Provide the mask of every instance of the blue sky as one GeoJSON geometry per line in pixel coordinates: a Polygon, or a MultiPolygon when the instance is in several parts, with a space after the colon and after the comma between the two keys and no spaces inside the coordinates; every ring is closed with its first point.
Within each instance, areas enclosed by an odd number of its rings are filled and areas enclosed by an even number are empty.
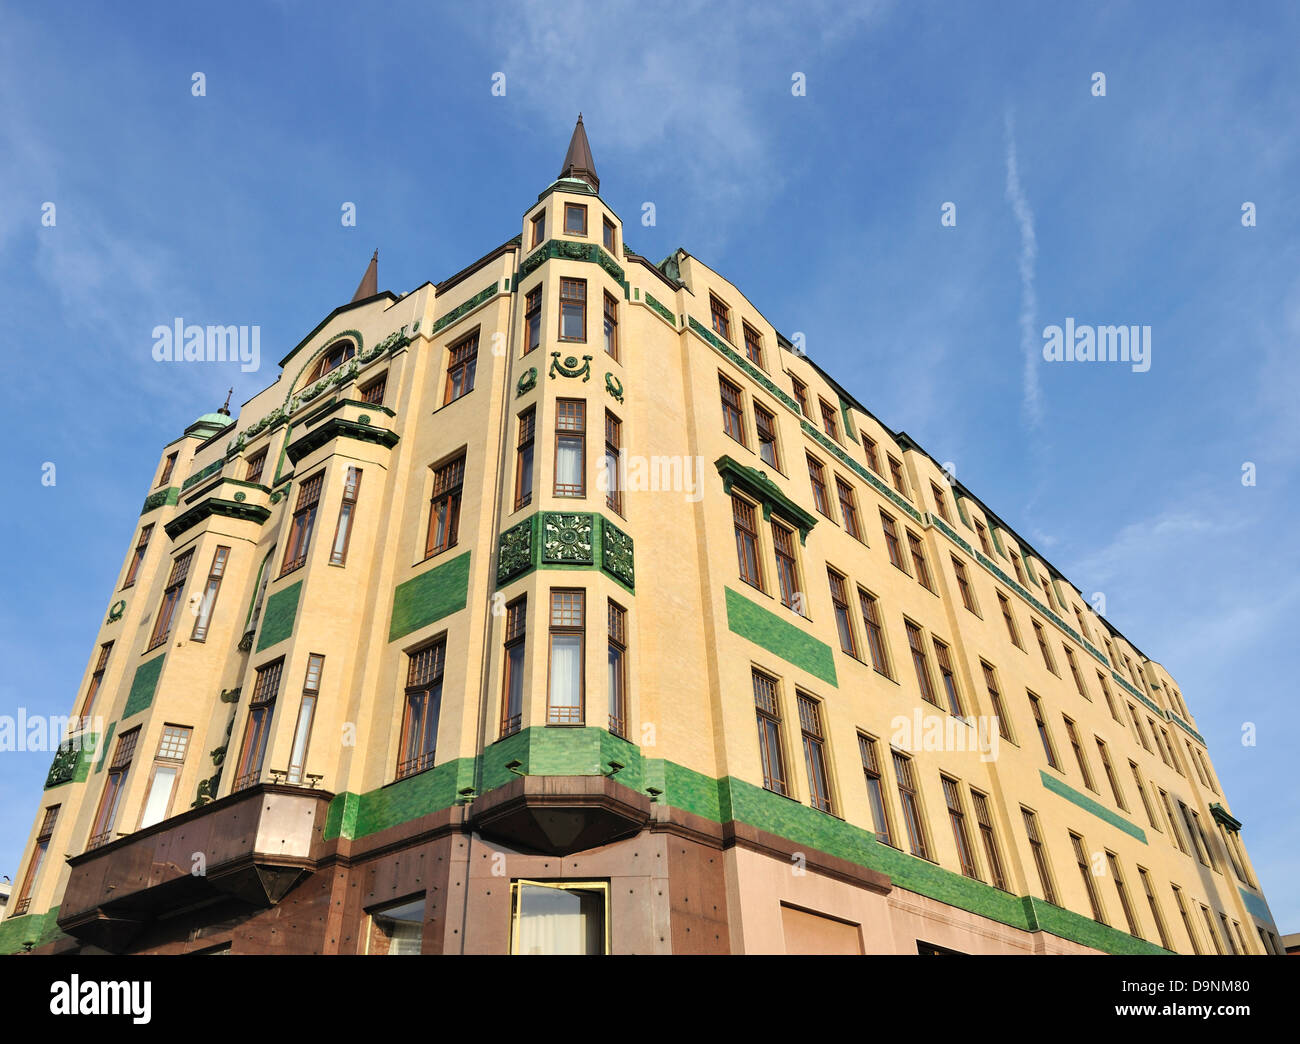
{"type": "MultiPolygon", "coordinates": [[[[170,4],[134,4],[129,27],[99,4],[0,5],[0,252],[8,349],[5,545],[0,713],[68,713],[162,446],[234,388],[236,405],[274,378],[274,362],[352,292],[373,249],[380,248],[380,287],[402,292],[449,275],[519,231],[521,213],[558,171],[576,111],[583,110],[605,197],[626,220],[628,245],[656,261],[680,245],[730,277],[785,334],[804,333],[809,354],[889,425],[908,432],[1088,594],[1104,591],[1110,621],[1177,678],[1210,748],[1281,931],[1300,931],[1294,660],[1300,557],[1295,538],[1300,385],[1300,180],[1299,10],[1292,5],[1141,4],[835,4],[701,4],[507,4],[440,13],[418,4],[234,3],[185,12],[170,4]],[[163,366],[151,360],[152,328],[179,316],[196,323],[261,324],[264,371],[248,375],[223,364],[163,366]],[[1070,316],[1080,323],[1151,325],[1152,368],[1040,362],[1041,328],[1070,316]],[[357,228],[341,227],[342,202],[357,204],[357,228]],[[957,226],[941,227],[940,206],[956,203],[957,226]],[[656,204],[656,226],[637,223],[645,201],[656,204]],[[57,204],[57,226],[40,225],[44,202],[57,204]],[[44,461],[57,464],[57,485],[40,484],[44,461]],[[206,74],[206,97],[191,96],[193,72],[206,74]],[[1240,223],[1245,201],[1257,205],[1257,227],[1240,223]],[[807,96],[791,95],[793,73],[806,74],[807,96]],[[1106,73],[1106,97],[1090,92],[1095,71],[1106,73]],[[1257,745],[1242,745],[1242,723],[1256,724],[1257,745]],[[491,94],[493,73],[506,73],[505,97],[491,94]],[[1241,484],[1243,462],[1257,466],[1256,485],[1241,484]]],[[[0,757],[0,873],[14,875],[50,755],[9,752],[0,757]]]]}

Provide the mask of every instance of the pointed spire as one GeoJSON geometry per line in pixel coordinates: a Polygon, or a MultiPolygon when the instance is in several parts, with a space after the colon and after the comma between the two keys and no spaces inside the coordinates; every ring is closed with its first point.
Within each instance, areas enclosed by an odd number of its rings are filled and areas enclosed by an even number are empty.
{"type": "Polygon", "coordinates": [[[563,168],[560,174],[560,178],[571,177],[580,179],[588,183],[595,191],[599,192],[599,179],[596,174],[593,157],[585,130],[581,113],[579,113],[577,121],[564,161],[563,168]]]}
{"type": "Polygon", "coordinates": [[[228,393],[225,402],[221,408],[217,412],[224,416],[229,417],[230,413],[229,409],[230,399],[233,394],[233,386],[228,391],[228,393]]]}
{"type": "Polygon", "coordinates": [[[377,274],[377,260],[378,252],[376,248],[361,281],[351,301],[354,302],[374,296],[378,293],[377,274]]]}

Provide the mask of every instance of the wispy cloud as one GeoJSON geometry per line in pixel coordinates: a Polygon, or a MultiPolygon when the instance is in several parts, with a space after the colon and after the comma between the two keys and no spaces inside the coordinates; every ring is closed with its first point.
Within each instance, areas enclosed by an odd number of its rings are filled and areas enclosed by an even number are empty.
{"type": "Polygon", "coordinates": [[[1013,118],[1009,109],[1005,117],[1005,131],[1006,197],[1013,210],[1020,232],[1020,251],[1018,263],[1021,286],[1021,298],[1019,315],[1020,343],[1024,359],[1023,382],[1023,407],[1031,427],[1039,427],[1043,418],[1043,398],[1038,372],[1038,340],[1035,333],[1037,308],[1036,283],[1037,246],[1033,213],[1020,180],[1013,118]]]}

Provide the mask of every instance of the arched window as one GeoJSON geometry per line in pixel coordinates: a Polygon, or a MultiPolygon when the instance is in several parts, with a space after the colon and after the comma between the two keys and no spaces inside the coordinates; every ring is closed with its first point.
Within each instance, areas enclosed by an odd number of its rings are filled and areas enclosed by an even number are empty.
{"type": "Polygon", "coordinates": [[[350,340],[342,340],[329,347],[314,365],[306,383],[310,384],[315,382],[353,358],[356,352],[355,344],[350,340]]]}

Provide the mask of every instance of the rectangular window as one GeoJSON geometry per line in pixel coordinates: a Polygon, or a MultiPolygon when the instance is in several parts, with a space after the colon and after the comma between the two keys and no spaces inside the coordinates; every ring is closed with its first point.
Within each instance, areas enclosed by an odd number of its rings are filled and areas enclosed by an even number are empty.
{"type": "Polygon", "coordinates": [[[55,805],[46,808],[22,886],[16,898],[12,916],[21,916],[29,911],[32,889],[50,844],[61,806],[55,805]]]}
{"type": "Polygon", "coordinates": [[[264,468],[268,450],[264,449],[248,459],[244,480],[251,483],[260,483],[264,468]]]}
{"type": "Polygon", "coordinates": [[[971,793],[975,816],[984,850],[990,869],[992,884],[998,888],[1007,891],[1007,883],[986,795],[972,788],[971,793]]]}
{"type": "Polygon", "coordinates": [[[512,909],[510,953],[525,955],[602,955],[608,952],[609,881],[579,881],[545,882],[521,880],[511,883],[512,909]]]}
{"type": "Polygon", "coordinates": [[[823,399],[819,399],[819,404],[823,428],[828,436],[837,442],[840,441],[837,410],[823,399]]]}
{"type": "Polygon", "coordinates": [[[507,604],[504,639],[504,659],[503,708],[500,734],[503,738],[520,730],[522,722],[522,705],[525,677],[525,655],[527,608],[526,594],[507,604]]]}
{"type": "Polygon", "coordinates": [[[554,495],[558,497],[573,497],[580,498],[585,496],[585,449],[586,445],[585,400],[569,399],[557,399],[554,495]]]}
{"type": "Polygon", "coordinates": [[[754,407],[755,423],[758,440],[759,455],[763,461],[776,470],[780,470],[779,456],[777,442],[775,416],[765,408],[756,403],[754,407]]]}
{"type": "Polygon", "coordinates": [[[885,799],[877,748],[876,740],[859,732],[858,739],[870,807],[871,807],[876,839],[885,844],[894,846],[891,824],[885,799]]]}
{"type": "Polygon", "coordinates": [[[1076,604],[1073,608],[1082,636],[1091,642],[1092,636],[1086,624],[1082,610],[1076,604]]]}
{"type": "Polygon", "coordinates": [[[1097,675],[1099,683],[1111,714],[1114,720],[1122,724],[1122,720],[1120,716],[1111,690],[1105,675],[1101,671],[1097,671],[1097,675]]]}
{"type": "Polygon", "coordinates": [[[167,819],[170,814],[176,782],[181,770],[192,731],[189,727],[167,724],[163,730],[148,783],[145,801],[138,829],[143,829],[167,819]]]}
{"type": "Polygon", "coordinates": [[[758,541],[754,506],[734,493],[732,499],[734,527],[738,557],[740,577],[744,582],[760,590],[764,590],[758,547],[758,541]]]}
{"type": "Polygon", "coordinates": [[[1074,754],[1079,771],[1084,784],[1089,790],[1096,791],[1091,772],[1074,723],[1068,716],[1063,716],[1067,737],[1074,754]]]}
{"type": "Polygon", "coordinates": [[[571,203],[565,203],[564,224],[564,230],[566,235],[587,236],[587,209],[586,205],[571,203]]]}
{"type": "Polygon", "coordinates": [[[171,477],[178,457],[178,452],[173,452],[167,456],[158,485],[163,486],[167,484],[171,477]]]}
{"type": "Polygon", "coordinates": [[[194,551],[190,549],[174,560],[150,641],[146,651],[156,648],[166,643],[176,609],[179,603],[194,551]]]}
{"type": "Polygon", "coordinates": [[[535,440],[535,407],[530,407],[518,417],[518,434],[514,510],[519,510],[531,503],[533,491],[534,454],[535,440]]]}
{"type": "Polygon", "coordinates": [[[263,767],[284,662],[283,657],[257,670],[254,691],[251,701],[232,792],[251,787],[259,782],[263,767]]]}
{"type": "Polygon", "coordinates": [[[532,230],[532,239],[530,249],[539,245],[545,240],[545,210],[533,217],[531,222],[532,230]]]}
{"type": "Polygon", "coordinates": [[[608,603],[608,680],[609,702],[609,731],[614,735],[627,738],[626,661],[626,609],[611,600],[608,603]]]}
{"type": "Polygon", "coordinates": [[[1104,741],[1099,738],[1096,740],[1102,765],[1117,806],[1122,810],[1128,811],[1128,807],[1124,798],[1112,766],[1107,747],[1104,741]]]}
{"type": "Polygon", "coordinates": [[[1198,814],[1193,811],[1182,801],[1178,801],[1193,849],[1199,861],[1217,872],[1217,867],[1208,839],[1200,825],[1198,814]]]}
{"type": "Polygon", "coordinates": [[[1059,766],[1046,721],[1043,716],[1042,710],[1039,698],[1032,693],[1027,693],[1036,726],[1049,766],[1059,771],[1059,766]]]}
{"type": "Polygon", "coordinates": [[[988,532],[983,524],[976,518],[975,523],[976,531],[980,541],[983,552],[986,557],[992,558],[993,552],[989,539],[988,532]]]}
{"type": "Polygon", "coordinates": [[[126,578],[123,584],[123,589],[133,586],[141,564],[144,558],[153,527],[152,523],[142,526],[128,570],[126,578]]]}
{"type": "Polygon", "coordinates": [[[618,327],[618,302],[613,296],[606,292],[603,298],[604,303],[603,314],[603,327],[604,345],[606,353],[617,361],[619,357],[619,351],[617,331],[618,327]]]}
{"type": "Polygon", "coordinates": [[[1174,812],[1171,800],[1167,792],[1160,788],[1157,788],[1162,804],[1171,837],[1179,849],[1185,854],[1191,854],[1184,840],[1174,812]]]}
{"type": "Polygon", "coordinates": [[[974,596],[973,589],[969,582],[964,563],[955,556],[951,556],[952,565],[964,606],[970,611],[978,616],[979,612],[974,596]]]}
{"type": "Polygon", "coordinates": [[[932,639],[935,651],[943,691],[947,701],[949,710],[952,715],[959,717],[963,716],[963,711],[952,665],[948,646],[937,639],[932,639]]]}
{"type": "Polygon", "coordinates": [[[287,779],[289,784],[299,784],[306,778],[305,765],[320,687],[325,657],[321,654],[311,653],[308,659],[298,717],[294,729],[287,779]]]}
{"type": "Polygon", "coordinates": [[[964,810],[961,799],[959,784],[953,779],[940,775],[946,804],[963,875],[972,878],[979,879],[967,829],[964,810]]]}
{"type": "Polygon", "coordinates": [[[892,482],[896,490],[906,498],[910,499],[904,479],[901,463],[891,455],[888,455],[889,468],[892,482]]]}
{"type": "Polygon", "coordinates": [[[1010,555],[1015,571],[1017,578],[1022,586],[1028,583],[1023,565],[1020,557],[1015,550],[1011,550],[1010,555]]]}
{"type": "Polygon", "coordinates": [[[887,654],[887,650],[877,598],[863,589],[859,589],[860,605],[864,620],[868,645],[874,670],[892,680],[892,675],[887,654]]]}
{"type": "Polygon", "coordinates": [[[880,515],[883,532],[890,561],[895,567],[905,572],[907,571],[903,559],[901,547],[897,533],[894,519],[881,510],[880,515]]]}
{"type": "Polygon", "coordinates": [[[192,634],[192,640],[201,642],[206,640],[215,604],[230,551],[228,546],[218,546],[214,553],[206,585],[198,607],[192,634]]]}
{"type": "Polygon", "coordinates": [[[101,645],[95,667],[92,672],[86,695],[83,701],[80,717],[84,719],[90,719],[97,694],[101,687],[106,670],[107,661],[114,643],[110,641],[101,645]]]}
{"type": "Polygon", "coordinates": [[[854,629],[850,613],[845,578],[840,574],[829,568],[827,572],[833,609],[842,650],[850,656],[857,657],[858,653],[854,629]]]}
{"type": "Polygon", "coordinates": [[[113,840],[113,832],[134,750],[140,734],[139,726],[119,736],[112,760],[108,767],[106,783],[87,844],[87,850],[97,848],[113,840]]]}
{"type": "Polygon", "coordinates": [[[334,540],[331,550],[330,563],[336,565],[345,565],[356,509],[362,470],[354,466],[349,466],[346,473],[343,493],[334,540]]]}
{"type": "Polygon", "coordinates": [[[602,230],[603,234],[602,241],[605,249],[612,254],[616,254],[616,232],[615,225],[607,218],[602,218],[602,230]]]}
{"type": "Polygon", "coordinates": [[[1139,866],[1137,870],[1149,908],[1159,936],[1161,947],[1172,952],[1174,948],[1169,937],[1162,913],[1148,873],[1143,867],[1139,866]]]}
{"type": "Polygon", "coordinates": [[[560,290],[560,319],[559,340],[573,342],[586,342],[586,281],[575,279],[561,279],[560,290]]]}
{"type": "Polygon", "coordinates": [[[459,514],[461,506],[466,456],[462,454],[453,460],[434,469],[430,503],[429,519],[426,537],[425,559],[454,547],[458,540],[459,514]]]}
{"type": "Polygon", "coordinates": [[[745,350],[750,361],[761,368],[765,368],[763,357],[762,340],[760,334],[747,323],[743,323],[743,330],[745,350]]]}
{"type": "Polygon", "coordinates": [[[623,485],[621,471],[621,420],[606,409],[605,418],[605,452],[603,464],[606,489],[606,504],[613,511],[621,516],[623,512],[623,485]]]}
{"type": "Polygon", "coordinates": [[[804,752],[810,790],[810,801],[814,808],[833,814],[834,810],[829,778],[819,702],[802,693],[798,693],[797,698],[804,752]]]}
{"type": "Polygon", "coordinates": [[[754,668],[752,674],[764,788],[782,795],[788,795],[788,786],[785,773],[778,692],[776,679],[754,668]]]}
{"type": "Polygon", "coordinates": [[[1227,942],[1230,950],[1233,955],[1240,955],[1237,942],[1230,930],[1228,918],[1220,911],[1219,916],[1221,922],[1223,935],[1227,942]]]}
{"type": "Polygon", "coordinates": [[[473,391],[476,370],[478,346],[478,330],[453,345],[450,351],[444,401],[446,405],[473,391]]]}
{"type": "Polygon", "coordinates": [[[1087,856],[1082,838],[1072,832],[1069,834],[1074,854],[1090,904],[1093,919],[1102,924],[1108,924],[1101,903],[1087,856]]]}
{"type": "Polygon", "coordinates": [[[924,824],[924,819],[919,795],[913,775],[911,758],[897,751],[891,751],[903,815],[912,854],[926,859],[930,859],[924,824]]]}
{"type": "Polygon", "coordinates": [[[1021,810],[1031,851],[1040,881],[1043,899],[1055,906],[1056,901],[1048,859],[1039,832],[1035,814],[1022,806],[1021,810]]]}
{"type": "Polygon", "coordinates": [[[877,443],[868,435],[864,433],[862,437],[865,452],[868,465],[877,475],[881,475],[877,443]]]}
{"type": "Polygon", "coordinates": [[[780,597],[782,604],[802,614],[802,605],[799,596],[799,585],[793,532],[774,519],[771,522],[780,597]]]}
{"type": "Polygon", "coordinates": [[[1017,648],[1023,649],[1016,625],[1012,608],[1009,601],[1002,593],[998,591],[997,596],[1002,614],[1010,639],[1017,648]]]}
{"type": "Polygon", "coordinates": [[[916,578],[927,590],[934,591],[933,585],[924,552],[924,546],[920,537],[910,530],[906,530],[911,558],[914,566],[916,578]]]}
{"type": "Polygon", "coordinates": [[[951,524],[951,520],[948,510],[946,498],[943,492],[936,483],[931,482],[932,497],[935,505],[937,514],[945,521],[951,524]]]}
{"type": "Polygon", "coordinates": [[[1207,934],[1211,940],[1217,954],[1224,955],[1223,945],[1215,928],[1210,910],[1205,904],[1199,904],[1203,917],[1207,934]]]}
{"type": "Polygon", "coordinates": [[[830,509],[823,465],[809,454],[806,459],[816,509],[826,517],[830,517],[830,509]]]}
{"type": "Polygon", "coordinates": [[[1045,599],[1045,605],[1051,609],[1054,600],[1048,577],[1044,575],[1039,577],[1041,585],[1044,591],[1045,599]]]}
{"type": "Polygon", "coordinates": [[[810,417],[810,412],[807,395],[807,389],[805,384],[795,376],[791,375],[792,389],[795,398],[799,405],[801,413],[805,418],[810,417]]]}
{"type": "Polygon", "coordinates": [[[714,331],[724,339],[730,342],[730,326],[729,307],[714,295],[710,293],[710,306],[712,327],[714,331]]]}
{"type": "Polygon", "coordinates": [[[853,488],[848,483],[836,475],[837,496],[841,514],[846,532],[855,539],[862,541],[862,535],[857,513],[855,496],[853,488]]]}
{"type": "Polygon", "coordinates": [[[1073,652],[1069,646],[1063,643],[1062,646],[1070,671],[1078,692],[1084,699],[1092,700],[1085,686],[1081,672],[1078,666],[1073,652]]]}
{"type": "Polygon", "coordinates": [[[386,373],[361,388],[360,393],[362,401],[374,405],[382,405],[386,390],[386,373]]]}
{"type": "Polygon", "coordinates": [[[367,955],[418,955],[422,953],[422,939],[425,905],[425,900],[423,896],[411,901],[404,900],[370,912],[365,951],[367,955]]]}
{"type": "Polygon", "coordinates": [[[1148,753],[1152,752],[1152,748],[1133,704],[1127,703],[1126,705],[1130,720],[1142,746],[1148,753]]]}
{"type": "Polygon", "coordinates": [[[1045,665],[1051,673],[1059,675],[1055,662],[1050,650],[1043,627],[1035,620],[1031,620],[1037,642],[1045,665]]]}
{"type": "Polygon", "coordinates": [[[584,721],[585,677],[585,591],[581,589],[557,589],[550,592],[549,674],[547,724],[581,725],[584,721]]]}
{"type": "Polygon", "coordinates": [[[924,646],[920,628],[909,620],[905,620],[905,625],[908,641],[921,695],[923,699],[937,706],[938,702],[934,691],[928,659],[924,646]]]}
{"type": "Polygon", "coordinates": [[[541,323],[542,287],[538,286],[526,294],[525,301],[525,313],[526,341],[524,355],[540,347],[541,335],[541,323]]]}
{"type": "Polygon", "coordinates": [[[1003,703],[994,668],[986,662],[981,661],[981,665],[988,695],[995,714],[997,718],[1000,737],[1011,741],[1009,722],[1003,703]]]}
{"type": "Polygon", "coordinates": [[[408,671],[396,778],[401,779],[432,767],[435,760],[445,662],[446,638],[441,637],[434,642],[409,654],[408,671]]]}
{"type": "Polygon", "coordinates": [[[719,375],[720,394],[725,433],[743,446],[747,446],[744,422],[742,389],[725,377],[719,375]]]}
{"type": "Polygon", "coordinates": [[[1105,851],[1106,858],[1109,871],[1115,885],[1116,891],[1130,934],[1138,938],[1142,937],[1133,911],[1117,857],[1113,852],[1105,851]]]}
{"type": "Polygon", "coordinates": [[[324,472],[319,472],[300,483],[295,508],[280,575],[285,575],[300,567],[305,563],[313,531],[323,484],[324,472]]]}
{"type": "Polygon", "coordinates": [[[1199,956],[1203,953],[1196,935],[1188,909],[1184,901],[1181,889],[1176,885],[1171,885],[1171,889],[1174,895],[1181,919],[1194,953],[1199,956]]]}
{"type": "Polygon", "coordinates": [[[1133,761],[1129,761],[1132,776],[1150,826],[1158,831],[1162,830],[1154,811],[1149,796],[1143,784],[1137,764],[1133,761]]]}

